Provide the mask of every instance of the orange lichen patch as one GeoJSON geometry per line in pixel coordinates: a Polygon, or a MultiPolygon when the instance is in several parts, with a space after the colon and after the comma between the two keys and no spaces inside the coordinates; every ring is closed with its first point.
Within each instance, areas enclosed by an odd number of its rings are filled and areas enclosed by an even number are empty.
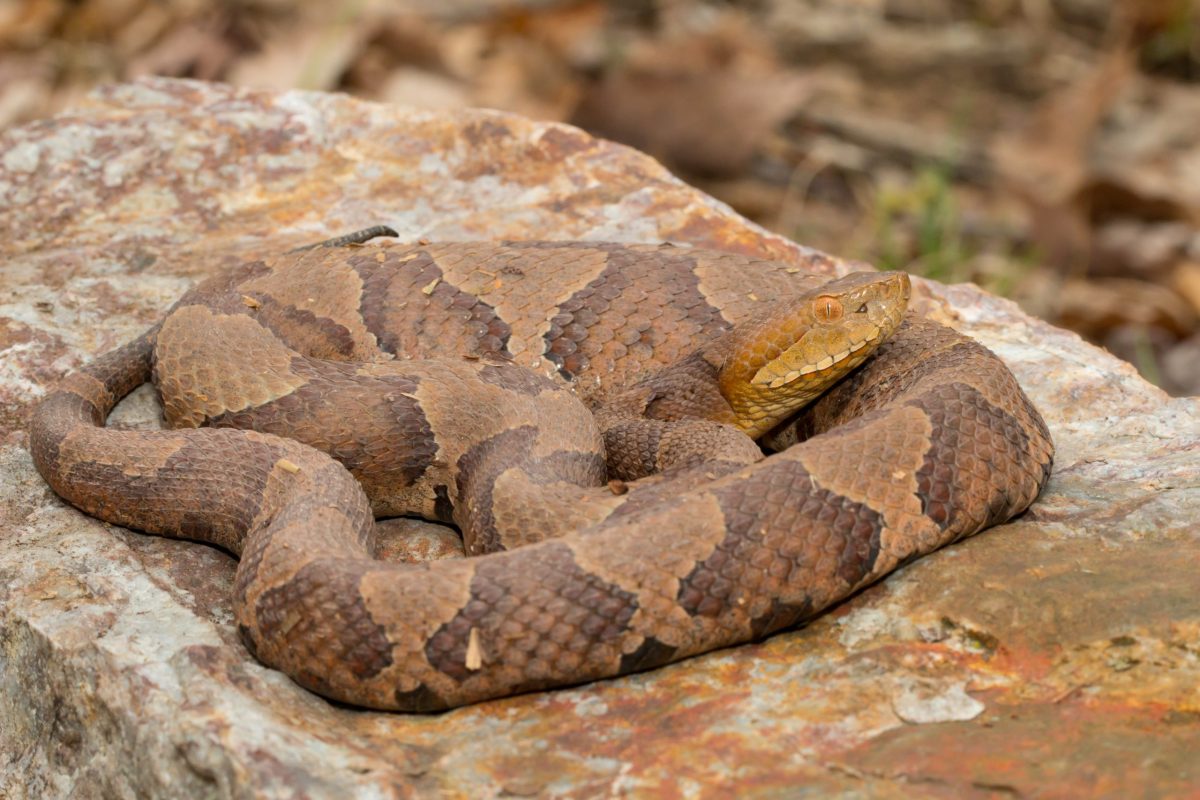
{"type": "Polygon", "coordinates": [[[1055,705],[997,705],[973,721],[899,727],[843,755],[837,763],[855,771],[887,779],[944,786],[961,797],[968,793],[997,793],[1054,797],[1114,797],[1140,795],[1147,786],[1159,797],[1191,797],[1200,779],[1200,761],[1187,755],[1200,751],[1200,720],[1165,711],[1107,707],[1068,702],[1055,705]]]}

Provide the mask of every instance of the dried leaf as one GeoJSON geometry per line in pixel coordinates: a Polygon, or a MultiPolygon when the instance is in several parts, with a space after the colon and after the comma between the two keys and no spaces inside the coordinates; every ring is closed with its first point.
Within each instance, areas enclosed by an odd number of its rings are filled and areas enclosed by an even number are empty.
{"type": "Polygon", "coordinates": [[[589,88],[571,121],[593,133],[627,143],[680,168],[709,176],[732,176],[744,171],[753,155],[772,131],[798,108],[807,95],[808,84],[801,76],[781,71],[769,77],[729,75],[717,70],[691,74],[668,74],[642,71],[618,73],[589,88]]]}

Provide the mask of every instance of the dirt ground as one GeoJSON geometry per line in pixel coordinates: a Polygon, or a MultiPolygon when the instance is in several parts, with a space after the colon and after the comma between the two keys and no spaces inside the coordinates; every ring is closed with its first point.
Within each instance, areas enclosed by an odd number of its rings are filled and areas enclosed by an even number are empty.
{"type": "Polygon", "coordinates": [[[1146,378],[1175,394],[1200,394],[1200,3],[1195,0],[670,0],[432,0],[327,2],[266,0],[11,0],[0,5],[0,128],[51,115],[99,84],[155,73],[264,87],[339,90],[375,100],[434,108],[487,106],[574,124],[652,153],[685,178],[766,226],[812,247],[948,281],[974,281],[1132,361],[1146,378]]]}

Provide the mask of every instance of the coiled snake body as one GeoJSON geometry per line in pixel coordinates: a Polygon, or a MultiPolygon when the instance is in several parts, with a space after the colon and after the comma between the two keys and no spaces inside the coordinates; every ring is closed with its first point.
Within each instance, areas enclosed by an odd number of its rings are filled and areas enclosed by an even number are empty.
{"type": "Polygon", "coordinates": [[[89,514],[140,530],[213,542],[240,556],[233,605],[242,637],[258,658],[326,697],[382,709],[433,710],[519,692],[628,673],[762,636],[803,620],[911,559],[1009,518],[1030,505],[1048,477],[1053,447],[1043,422],[1004,365],[982,346],[941,326],[903,314],[908,279],[893,275],[854,276],[832,283],[783,264],[674,247],[563,243],[372,245],[320,248],[246,265],[194,288],[150,333],[66,376],[34,411],[29,441],[36,465],[56,492],[89,514]],[[375,515],[414,514],[458,524],[472,558],[408,565],[372,560],[375,515]],[[107,430],[103,422],[118,399],[153,376],[173,431],[107,430]],[[779,421],[873,352],[868,362],[787,424],[779,421]],[[766,458],[742,431],[758,437],[774,427],[773,441],[805,440],[766,458]]]}

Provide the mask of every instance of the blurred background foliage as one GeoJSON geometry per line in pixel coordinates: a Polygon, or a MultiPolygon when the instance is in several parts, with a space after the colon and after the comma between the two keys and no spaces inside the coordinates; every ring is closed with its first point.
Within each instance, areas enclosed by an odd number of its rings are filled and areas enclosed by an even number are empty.
{"type": "Polygon", "coordinates": [[[813,247],[950,282],[973,281],[1115,352],[1171,393],[1200,395],[1200,0],[426,0],[323,2],[304,0],[0,0],[0,127],[47,116],[77,101],[95,84],[157,74],[275,88],[342,90],[368,99],[433,108],[487,106],[567,122],[649,152],[685,178],[765,226],[813,247]]]}

